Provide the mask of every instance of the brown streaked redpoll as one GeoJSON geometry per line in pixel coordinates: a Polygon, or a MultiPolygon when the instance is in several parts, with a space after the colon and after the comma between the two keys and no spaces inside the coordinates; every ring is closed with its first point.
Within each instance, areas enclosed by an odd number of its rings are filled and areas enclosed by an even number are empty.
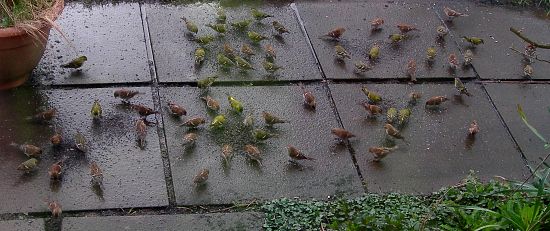
{"type": "Polygon", "coordinates": [[[208,179],[209,175],[209,170],[207,169],[202,169],[193,179],[193,183],[197,185],[205,184],[208,179]]]}
{"type": "Polygon", "coordinates": [[[185,108],[172,102],[168,102],[168,107],[170,111],[171,115],[179,117],[187,115],[187,112],[185,108]]]}
{"type": "Polygon", "coordinates": [[[523,69],[524,77],[529,78],[533,75],[533,68],[530,64],[526,64],[523,69]]]}
{"type": "Polygon", "coordinates": [[[222,147],[221,155],[226,164],[230,161],[233,155],[233,148],[232,146],[228,144],[224,144],[222,147]]]}
{"type": "Polygon", "coordinates": [[[63,140],[63,138],[61,134],[56,132],[53,136],[50,137],[50,142],[53,144],[51,145],[57,146],[61,144],[63,140]]]}
{"type": "Polygon", "coordinates": [[[143,149],[144,148],[146,144],[147,128],[144,119],[138,119],[135,124],[136,128],[136,139],[138,143],[138,146],[143,149]]]}
{"type": "Polygon", "coordinates": [[[370,116],[375,116],[382,113],[382,109],[377,105],[371,104],[365,102],[365,103],[360,104],[368,111],[370,116]]]}
{"type": "Polygon", "coordinates": [[[313,158],[309,157],[305,155],[299,150],[295,147],[291,145],[289,145],[287,146],[288,152],[289,157],[291,157],[293,161],[302,160],[316,160],[313,158]]]}
{"type": "Polygon", "coordinates": [[[355,135],[348,131],[344,129],[340,128],[333,128],[332,130],[331,128],[331,133],[339,138],[343,140],[346,140],[350,138],[355,137],[355,135]]]}
{"type": "Polygon", "coordinates": [[[236,53],[234,48],[228,43],[225,43],[223,46],[223,50],[224,54],[228,57],[233,58],[235,57],[235,53],[236,53]]]}
{"type": "Polygon", "coordinates": [[[450,66],[451,69],[457,69],[459,64],[458,61],[458,60],[455,54],[453,53],[451,53],[448,58],[448,62],[450,66]]]}
{"type": "Polygon", "coordinates": [[[26,120],[31,120],[37,122],[47,122],[52,120],[57,114],[57,110],[54,108],[52,108],[36,114],[34,116],[26,118],[28,119],[26,120]]]}
{"type": "Polygon", "coordinates": [[[444,7],[443,11],[448,18],[447,20],[450,21],[457,17],[464,17],[469,15],[462,13],[461,13],[448,7],[444,7]]]}
{"type": "Polygon", "coordinates": [[[408,24],[404,23],[400,23],[397,25],[398,29],[402,32],[400,33],[406,33],[414,30],[418,30],[415,26],[408,24]]]}
{"type": "Polygon", "coordinates": [[[62,208],[60,204],[59,203],[55,201],[52,201],[48,203],[48,207],[52,215],[52,217],[56,218],[61,216],[62,212],[62,208]]]}
{"type": "Polygon", "coordinates": [[[248,56],[252,56],[256,54],[255,53],[251,47],[247,44],[243,44],[241,47],[241,53],[242,53],[248,56]]]}
{"type": "Polygon", "coordinates": [[[125,101],[127,101],[135,96],[139,94],[143,94],[138,91],[131,90],[127,89],[117,89],[116,91],[115,89],[114,96],[116,98],[120,98],[125,101]]]}
{"type": "Polygon", "coordinates": [[[25,144],[19,145],[15,143],[11,143],[10,145],[16,147],[21,151],[27,156],[33,158],[39,158],[43,152],[41,148],[34,145],[29,144],[25,144]]]}
{"type": "Polygon", "coordinates": [[[286,29],[284,25],[277,21],[273,21],[272,24],[274,28],[278,33],[280,35],[285,33],[289,33],[288,29],[286,29]]]}
{"type": "Polygon", "coordinates": [[[386,134],[394,138],[399,139],[403,139],[404,141],[404,137],[400,134],[399,130],[398,130],[392,125],[388,123],[387,122],[384,126],[384,128],[386,132],[386,134]]]}
{"type": "Polygon", "coordinates": [[[419,92],[411,92],[409,95],[409,104],[414,105],[416,105],[417,102],[422,96],[423,95],[419,92]]]}
{"type": "Polygon", "coordinates": [[[276,52],[274,48],[271,44],[267,44],[264,49],[265,49],[266,54],[266,58],[272,60],[276,58],[276,52]]]}
{"type": "Polygon", "coordinates": [[[196,128],[201,125],[206,123],[206,120],[204,118],[200,117],[195,117],[188,120],[179,126],[185,126],[191,128],[196,128]]]}
{"type": "Polygon", "coordinates": [[[449,99],[444,96],[436,96],[432,97],[426,101],[426,106],[437,106],[444,102],[448,100],[449,99]]]}
{"type": "Polygon", "coordinates": [[[202,100],[206,102],[206,104],[207,108],[214,111],[218,111],[220,109],[220,105],[219,102],[210,96],[206,95],[208,96],[202,97],[201,98],[202,100]]]}
{"type": "Polygon", "coordinates": [[[416,61],[413,59],[409,59],[407,63],[406,72],[407,76],[409,77],[411,82],[415,82],[417,81],[416,76],[416,67],[417,69],[416,61]]]}
{"type": "Polygon", "coordinates": [[[98,164],[94,161],[92,161],[90,165],[90,174],[92,178],[91,183],[95,186],[101,186],[103,182],[103,176],[102,171],[98,164]]]}
{"type": "Polygon", "coordinates": [[[385,147],[371,147],[367,150],[374,156],[373,162],[378,162],[385,157],[395,149],[398,147],[396,146],[391,148],[385,147]]]}
{"type": "Polygon", "coordinates": [[[134,110],[141,116],[144,117],[154,114],[156,114],[159,112],[147,107],[142,105],[132,104],[131,107],[134,110]]]}
{"type": "Polygon", "coordinates": [[[313,110],[317,109],[316,108],[316,101],[314,96],[312,92],[306,89],[304,85],[301,83],[299,83],[299,85],[302,91],[304,101],[304,105],[313,110]]]}
{"type": "Polygon", "coordinates": [[[468,129],[468,134],[471,136],[473,136],[477,134],[480,130],[478,124],[476,120],[473,120],[468,129]]]}
{"type": "Polygon", "coordinates": [[[323,36],[320,38],[326,38],[328,37],[330,39],[337,40],[343,35],[346,30],[346,29],[342,27],[338,27],[333,29],[323,36]]]}
{"type": "Polygon", "coordinates": [[[266,124],[271,126],[272,125],[282,123],[288,123],[288,121],[282,119],[272,114],[265,111],[262,112],[262,117],[263,117],[266,124]]]}
{"type": "Polygon", "coordinates": [[[438,33],[438,38],[442,39],[448,34],[449,30],[443,25],[439,25],[436,29],[437,35],[438,33]]]}
{"type": "Polygon", "coordinates": [[[370,21],[371,29],[372,30],[374,31],[382,29],[380,28],[384,23],[384,19],[383,19],[379,17],[377,18],[376,18],[370,21]]]}
{"type": "Polygon", "coordinates": [[[59,180],[61,178],[62,170],[62,160],[51,165],[49,169],[48,174],[49,175],[51,179],[55,180],[59,180]]]}
{"type": "Polygon", "coordinates": [[[186,133],[183,137],[183,145],[194,145],[198,137],[197,133],[191,132],[190,133],[186,133]]]}
{"type": "Polygon", "coordinates": [[[248,144],[244,146],[244,151],[247,156],[251,161],[255,161],[261,166],[263,165],[262,162],[261,152],[259,148],[255,146],[248,144]]]}

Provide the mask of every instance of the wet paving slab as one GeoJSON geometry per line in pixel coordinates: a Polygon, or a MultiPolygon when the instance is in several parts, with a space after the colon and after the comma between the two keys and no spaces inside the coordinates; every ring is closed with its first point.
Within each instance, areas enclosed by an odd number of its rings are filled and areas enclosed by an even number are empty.
{"type": "Polygon", "coordinates": [[[547,138],[550,136],[550,127],[547,126],[548,119],[550,116],[550,109],[547,98],[550,89],[550,85],[544,84],[502,84],[490,83],[485,85],[487,90],[499,112],[502,116],[507,126],[529,162],[530,166],[536,166],[548,153],[548,149],[544,149],[544,142],[539,139],[523,122],[517,110],[517,105],[520,104],[527,117],[528,122],[544,137],[547,138]]]}
{"type": "Polygon", "coordinates": [[[44,221],[41,219],[28,219],[24,220],[16,220],[0,221],[0,230],[13,231],[36,231],[45,230],[44,225],[44,221]]]}
{"type": "MultiPolygon", "coordinates": [[[[523,72],[524,65],[528,63],[523,56],[511,50],[510,47],[513,47],[519,51],[524,53],[527,43],[510,31],[510,26],[522,31],[522,33],[533,40],[543,43],[548,41],[548,36],[550,33],[550,16],[545,16],[545,12],[538,12],[524,9],[488,6],[467,2],[447,2],[439,4],[435,7],[437,11],[445,20],[447,19],[443,12],[443,7],[448,6],[456,10],[469,15],[468,17],[458,18],[450,22],[446,22],[451,32],[453,38],[458,43],[462,50],[470,49],[474,54],[473,64],[477,72],[482,79],[521,79],[525,78],[523,72]],[[464,40],[462,36],[473,36],[482,38],[485,42],[478,46],[473,46],[464,40]]],[[[543,62],[535,61],[531,65],[534,70],[532,77],[534,79],[550,79],[550,65],[543,62]]],[[[550,57],[550,50],[540,49],[536,49],[536,55],[541,58],[550,57]]]]}
{"type": "Polygon", "coordinates": [[[57,22],[70,43],[57,32],[53,28],[51,33],[45,54],[33,75],[34,81],[44,85],[104,84],[109,83],[122,83],[151,82],[146,46],[139,4],[135,3],[106,4],[102,5],[84,5],[80,3],[68,3],[57,22]],[[88,60],[80,70],[67,70],[59,66],[81,55],[87,56],[88,60]]]}
{"type": "Polygon", "coordinates": [[[191,214],[181,215],[154,215],[132,216],[87,217],[73,217],[64,219],[62,230],[87,230],[91,231],[114,230],[168,230],[172,231],[181,230],[235,230],[261,230],[263,222],[263,218],[261,213],[245,212],[238,212],[236,213],[191,214]]]}
{"type": "Polygon", "coordinates": [[[368,113],[360,104],[368,100],[361,90],[362,84],[332,84],[330,88],[345,128],[357,135],[356,139],[351,138],[351,145],[363,176],[366,182],[368,191],[375,192],[429,193],[446,186],[456,184],[472,170],[484,181],[496,175],[517,179],[523,178],[527,170],[519,152],[480,85],[474,84],[465,84],[472,95],[459,97],[452,84],[420,84],[416,85],[398,84],[370,84],[365,86],[371,91],[376,92],[382,96],[381,106],[384,113],[375,119],[367,118],[368,113]],[[396,125],[406,141],[393,139],[387,136],[383,127],[387,120],[386,111],[393,106],[398,110],[408,107],[413,109],[409,121],[402,126],[396,125]],[[373,162],[373,155],[367,150],[374,146],[398,147],[380,162],[373,162]],[[426,108],[425,103],[431,96],[445,96],[450,99],[439,107],[426,108]],[[468,129],[472,120],[477,120],[481,131],[473,138],[468,136],[468,129]],[[409,102],[408,96],[412,91],[421,93],[422,97],[414,107],[409,102]]]}
{"type": "MultiPolygon", "coordinates": [[[[58,201],[64,210],[84,210],[129,207],[145,207],[166,206],[168,202],[164,173],[156,127],[152,126],[147,129],[147,144],[143,150],[137,146],[134,124],[139,115],[113,97],[113,89],[36,90],[31,88],[20,88],[16,90],[1,93],[0,105],[4,108],[0,114],[0,129],[4,131],[0,137],[0,171],[4,180],[0,190],[2,195],[0,213],[35,212],[48,212],[46,201],[58,201]],[[36,169],[28,173],[16,170],[19,164],[29,159],[25,154],[12,144],[33,144],[43,149],[36,169]],[[51,122],[41,123],[26,118],[51,107],[57,109],[57,114],[51,122]],[[91,185],[90,164],[95,161],[103,171],[103,186],[99,188],[91,185]],[[51,180],[48,174],[50,166],[59,161],[63,161],[62,176],[59,181],[51,180]],[[103,117],[97,121],[92,120],[90,110],[95,99],[100,99],[103,117]],[[78,151],[75,144],[77,132],[85,136],[88,151],[84,153],[78,151]],[[52,146],[49,138],[56,133],[62,134],[63,140],[60,146],[52,146]]],[[[136,96],[134,102],[152,107],[151,92],[149,88],[135,88],[144,94],[136,96]]],[[[155,121],[154,117],[150,116],[149,121],[155,121]]]]}
{"type": "Polygon", "coordinates": [[[206,118],[207,124],[211,122],[216,113],[206,108],[200,97],[206,94],[195,88],[188,87],[174,88],[164,88],[160,90],[162,102],[172,101],[187,107],[187,116],[181,119],[169,116],[167,109],[163,109],[166,137],[177,204],[182,205],[211,204],[228,204],[237,201],[265,200],[283,197],[317,198],[322,199],[335,194],[345,196],[359,195],[363,191],[360,180],[350,155],[345,147],[336,147],[330,129],[339,126],[330,105],[324,87],[320,85],[305,86],[317,97],[317,107],[315,111],[304,108],[301,91],[298,86],[245,87],[213,87],[207,94],[220,102],[221,106],[219,113],[226,115],[226,125],[222,128],[214,128],[203,126],[196,130],[190,130],[177,126],[184,121],[197,116],[206,118]],[[303,161],[301,166],[290,163],[287,149],[287,145],[293,145],[304,153],[316,159],[315,161],[303,161]],[[262,142],[254,139],[251,132],[254,128],[245,126],[243,122],[247,115],[252,115],[255,119],[255,129],[262,129],[275,136],[262,142]],[[243,150],[246,144],[252,144],[259,148],[263,159],[260,164],[247,158],[243,150]],[[264,110],[290,122],[267,127],[261,116],[264,110]],[[239,114],[230,109],[226,94],[230,94],[245,105],[243,113],[239,114]],[[202,169],[209,169],[209,178],[205,185],[194,185],[193,177],[202,169]],[[227,144],[233,147],[233,157],[228,164],[221,157],[222,147],[227,144]],[[194,145],[183,145],[183,137],[191,131],[199,135],[194,145]]]}
{"type": "Polygon", "coordinates": [[[417,65],[416,78],[426,78],[475,77],[473,70],[468,67],[458,69],[454,71],[449,68],[447,58],[452,52],[461,57],[458,48],[449,38],[442,40],[437,39],[436,27],[442,24],[430,4],[406,3],[387,3],[335,2],[333,3],[298,3],[297,7],[320,63],[327,78],[340,79],[374,78],[378,79],[395,78],[407,78],[406,71],[407,64],[410,59],[414,59],[417,65]],[[390,43],[389,35],[400,32],[396,26],[399,23],[407,23],[416,27],[420,30],[408,32],[408,38],[395,45],[390,43]],[[346,31],[339,41],[322,39],[325,34],[336,27],[344,27],[346,31]],[[338,61],[335,56],[335,48],[338,44],[345,48],[352,57],[344,62],[338,61]],[[359,60],[372,67],[372,69],[362,74],[354,74],[355,64],[359,60]],[[385,22],[379,31],[371,31],[370,21],[378,17],[383,18],[385,22]],[[371,62],[368,57],[368,52],[376,43],[380,48],[380,54],[377,60],[371,62]],[[426,62],[426,52],[429,47],[433,47],[437,50],[437,54],[433,62],[426,62]]]}
{"type": "Polygon", "coordinates": [[[258,22],[252,19],[249,29],[268,37],[259,43],[252,43],[247,36],[247,30],[241,31],[231,27],[229,23],[252,18],[250,14],[250,7],[246,6],[225,8],[227,19],[227,31],[224,36],[220,36],[213,30],[204,25],[211,23],[216,23],[217,4],[194,4],[181,6],[161,5],[143,5],[147,14],[147,18],[158,77],[160,82],[193,82],[206,76],[217,75],[221,77],[218,81],[263,81],[321,79],[320,73],[306,38],[291,7],[287,5],[281,6],[263,6],[258,9],[274,16],[258,22]],[[226,42],[235,49],[236,54],[244,57],[240,51],[243,44],[248,44],[256,54],[248,60],[254,69],[244,72],[235,67],[225,70],[220,68],[216,58],[219,52],[223,52],[223,47],[226,42]],[[205,61],[198,67],[194,62],[194,54],[196,49],[200,47],[194,40],[194,38],[208,35],[215,36],[215,40],[204,47],[206,51],[205,61]],[[284,67],[271,75],[265,71],[262,65],[266,55],[265,48],[268,44],[272,46],[276,52],[275,65],[284,67]],[[182,18],[184,16],[199,26],[199,31],[197,36],[192,35],[186,30],[182,18]],[[283,24],[290,32],[278,37],[271,23],[275,20],[283,24]]]}

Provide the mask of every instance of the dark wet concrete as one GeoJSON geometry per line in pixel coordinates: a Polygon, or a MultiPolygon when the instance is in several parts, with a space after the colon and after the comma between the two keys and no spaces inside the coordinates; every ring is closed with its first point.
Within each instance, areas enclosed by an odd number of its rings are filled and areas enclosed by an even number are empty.
{"type": "Polygon", "coordinates": [[[47,85],[53,84],[57,85],[113,83],[151,82],[149,70],[146,48],[139,5],[135,4],[97,5],[86,7],[79,3],[72,3],[66,5],[63,13],[57,22],[66,36],[72,44],[68,44],[53,28],[44,57],[34,73],[34,81],[47,85]],[[59,66],[70,61],[80,55],[85,55],[89,58],[80,71],[65,70],[59,66]],[[75,51],[71,46],[75,47],[75,51]]]}
{"type": "Polygon", "coordinates": [[[527,117],[529,123],[539,131],[547,140],[550,136],[550,128],[548,125],[548,119],[550,115],[548,100],[548,96],[550,88],[550,85],[526,84],[519,85],[517,84],[486,84],[486,87],[492,99],[522,151],[528,160],[530,165],[535,166],[548,154],[548,149],[544,149],[544,143],[533,133],[528,128],[521,119],[517,111],[517,104],[521,105],[527,117]]]}
{"type": "MultiPolygon", "coordinates": [[[[215,41],[206,46],[206,60],[200,68],[194,67],[194,51],[199,45],[189,36],[181,19],[182,15],[195,22],[199,27],[199,36],[210,34],[216,36],[216,32],[204,25],[210,23],[215,23],[215,14],[217,5],[197,4],[187,6],[147,5],[143,8],[147,11],[147,17],[158,76],[160,82],[193,82],[201,78],[215,74],[222,76],[218,81],[245,81],[250,80],[261,81],[322,79],[310,50],[306,38],[299,25],[293,10],[289,6],[279,7],[262,7],[258,9],[276,16],[251,25],[250,29],[269,37],[257,45],[253,45],[248,38],[245,31],[241,32],[228,25],[228,31],[224,37],[217,37],[215,41]],[[228,73],[219,69],[216,58],[216,54],[223,51],[223,45],[227,41],[240,55],[240,48],[243,43],[251,45],[257,54],[251,59],[251,63],[255,69],[242,74],[238,68],[233,67],[228,73]],[[285,67],[270,77],[261,65],[265,54],[263,50],[266,44],[271,44],[277,52],[276,64],[285,67]],[[292,33],[277,37],[273,36],[275,32],[271,24],[272,20],[278,20],[292,33]]],[[[248,7],[226,9],[228,23],[251,18],[248,7]]]]}
{"type": "Polygon", "coordinates": [[[41,219],[28,219],[26,220],[18,220],[4,221],[0,221],[0,230],[13,231],[36,231],[45,230],[44,227],[44,221],[41,219]]]}
{"type": "MultiPolygon", "coordinates": [[[[137,113],[120,104],[120,100],[113,97],[113,89],[86,89],[37,91],[32,89],[23,88],[2,93],[0,105],[3,109],[0,115],[0,129],[4,131],[0,137],[0,171],[3,177],[3,183],[0,187],[1,201],[0,213],[48,211],[45,201],[52,200],[59,201],[65,211],[72,210],[101,209],[127,207],[166,206],[168,202],[158,137],[155,127],[149,127],[146,148],[142,150],[136,146],[134,121],[138,118],[137,113]],[[16,170],[18,164],[28,159],[23,153],[9,144],[12,142],[34,144],[44,149],[43,153],[36,171],[29,175],[16,170]],[[24,119],[46,108],[56,108],[59,114],[50,124],[36,124],[24,119]],[[97,162],[102,169],[104,177],[103,190],[95,190],[90,183],[91,179],[89,167],[91,161],[97,162]],[[47,175],[50,165],[65,158],[63,176],[60,182],[52,183],[47,175]],[[74,135],[78,131],[83,134],[89,142],[89,153],[83,154],[74,149],[74,135]],[[90,111],[94,99],[99,99],[103,109],[103,117],[98,124],[92,121],[90,111]],[[61,147],[53,147],[49,140],[55,129],[59,129],[66,140],[61,147]]],[[[135,88],[145,94],[136,96],[133,102],[153,106],[150,90],[146,88],[135,88]]],[[[150,116],[149,120],[154,121],[154,117],[150,116]]]]}
{"type": "MultiPolygon", "coordinates": [[[[194,148],[182,147],[182,138],[187,129],[176,126],[184,121],[168,116],[165,107],[163,109],[168,149],[177,203],[181,205],[194,204],[223,204],[246,200],[259,199],[263,200],[284,197],[323,198],[333,194],[357,195],[363,192],[360,181],[350,155],[345,147],[333,148],[334,140],[329,130],[338,125],[323,87],[319,85],[307,86],[317,97],[317,109],[314,113],[303,107],[303,101],[300,88],[296,86],[251,87],[218,87],[210,89],[210,95],[221,102],[221,112],[227,116],[228,125],[223,129],[218,131],[204,127],[198,129],[199,138],[194,148]],[[245,114],[252,113],[256,120],[256,127],[262,128],[266,127],[260,113],[265,110],[291,122],[266,129],[277,136],[257,145],[261,150],[263,158],[263,168],[248,160],[241,149],[244,145],[253,142],[249,129],[243,128],[242,123],[245,114]],[[317,160],[304,163],[303,169],[288,163],[287,145],[293,145],[317,160]],[[194,187],[192,179],[202,168],[208,168],[210,172],[208,183],[201,187],[194,187]],[[234,156],[229,166],[225,166],[220,155],[223,144],[232,144],[234,149],[234,156]],[[226,94],[230,94],[244,104],[244,115],[237,115],[229,107],[226,94]]],[[[207,114],[206,106],[199,98],[201,92],[194,88],[167,88],[161,90],[162,103],[172,100],[188,108],[188,116],[183,120],[197,116],[204,116],[209,123],[215,114],[207,114]]]]}
{"type": "Polygon", "coordinates": [[[368,84],[368,88],[379,93],[383,98],[384,116],[380,116],[375,120],[366,120],[367,112],[358,104],[367,101],[359,84],[343,84],[341,85],[330,85],[331,90],[345,127],[358,136],[351,144],[361,170],[370,192],[392,192],[427,193],[435,191],[444,186],[456,184],[473,169],[481,179],[489,179],[496,175],[517,179],[521,178],[526,169],[520,153],[515,149],[513,142],[500,121],[494,109],[479,85],[466,84],[473,97],[454,97],[458,93],[451,84],[432,84],[410,85],[386,84],[382,85],[368,84]],[[409,145],[400,140],[394,141],[398,148],[379,163],[369,162],[373,159],[367,148],[372,146],[393,145],[386,137],[383,126],[385,122],[385,112],[389,107],[404,108],[408,103],[408,94],[413,91],[421,92],[423,96],[419,102],[413,109],[410,121],[401,131],[409,145]],[[442,104],[439,109],[429,110],[425,108],[426,99],[438,95],[446,95],[450,100],[442,104]],[[471,120],[477,120],[481,131],[474,139],[468,139],[467,133],[471,120]]]}
{"type": "MultiPolygon", "coordinates": [[[[527,44],[508,29],[511,27],[522,30],[525,35],[535,41],[542,43],[548,43],[548,33],[550,33],[550,17],[538,14],[530,10],[523,10],[516,8],[508,8],[477,5],[472,3],[464,2],[459,3],[453,2],[454,3],[438,4],[436,8],[439,14],[444,15],[442,10],[445,5],[449,5],[458,11],[469,14],[467,18],[458,18],[451,23],[447,23],[456,42],[460,45],[462,49],[471,49],[475,54],[473,64],[482,79],[522,79],[525,62],[522,55],[512,51],[509,47],[514,47],[522,53],[527,44]],[[484,39],[485,43],[474,49],[471,48],[469,44],[461,39],[462,36],[476,36],[484,39]]],[[[550,79],[550,64],[536,61],[532,65],[534,72],[532,79],[550,79]]],[[[537,49],[537,55],[544,60],[550,58],[550,50],[546,49],[537,49]]]]}
{"type": "Polygon", "coordinates": [[[417,62],[417,78],[442,78],[454,76],[463,77],[475,77],[474,73],[470,68],[462,69],[452,72],[448,69],[447,57],[451,53],[459,54],[457,47],[448,37],[444,42],[436,41],[436,27],[442,24],[430,4],[403,4],[347,2],[334,3],[298,3],[298,9],[319,60],[327,78],[340,79],[373,78],[407,78],[405,71],[408,60],[412,58],[417,62]],[[368,53],[374,43],[381,46],[379,59],[370,65],[374,65],[373,69],[361,76],[354,74],[354,63],[360,60],[369,64],[368,53]],[[408,33],[410,38],[401,42],[398,46],[390,45],[388,35],[399,32],[396,26],[399,23],[409,23],[420,29],[408,33]],[[337,27],[343,27],[347,29],[340,42],[319,39],[318,37],[337,27]],[[350,53],[352,58],[344,63],[336,61],[334,55],[334,47],[337,43],[341,45],[350,53]],[[382,17],[385,21],[381,31],[371,33],[370,26],[370,21],[377,17],[382,17]],[[426,49],[431,46],[437,48],[437,57],[431,66],[426,63],[426,49]]]}
{"type": "Polygon", "coordinates": [[[203,214],[169,215],[124,216],[96,217],[79,217],[65,218],[63,222],[63,230],[87,230],[91,231],[116,230],[133,230],[138,231],[161,230],[171,231],[188,230],[194,230],[198,231],[203,230],[261,230],[263,219],[261,213],[255,213],[243,212],[241,213],[225,213],[203,214]]]}

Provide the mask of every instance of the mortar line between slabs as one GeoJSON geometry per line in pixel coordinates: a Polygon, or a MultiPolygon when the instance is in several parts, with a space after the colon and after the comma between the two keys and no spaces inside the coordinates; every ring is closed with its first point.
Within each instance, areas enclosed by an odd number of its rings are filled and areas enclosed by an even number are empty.
{"type": "MultiPolygon", "coordinates": [[[[306,41],[310,48],[310,50],[316,62],[319,71],[324,80],[321,81],[325,89],[325,93],[328,98],[334,114],[336,118],[338,125],[343,128],[343,123],[340,116],[334,100],[332,96],[332,93],[329,86],[326,75],[319,60],[306,29],[299,13],[296,3],[292,3],[291,6],[299,23],[303,33],[306,39],[306,41]]],[[[364,192],[367,192],[366,187],[364,183],[364,179],[361,172],[355,156],[355,153],[348,140],[346,146],[351,157],[352,162],[357,172],[359,178],[361,182],[362,188],[364,192]]]]}
{"type": "MultiPolygon", "coordinates": [[[[169,206],[175,206],[176,204],[175,192],[171,170],[170,162],[168,154],[167,141],[164,126],[164,117],[162,113],[160,113],[155,116],[157,119],[157,131],[160,148],[160,154],[163,166],[165,181],[169,206]]],[[[162,112],[162,105],[156,69],[157,69],[155,61],[147,18],[147,14],[143,4],[140,3],[140,12],[147,51],[148,61],[152,82],[152,96],[156,111],[162,112]]]]}

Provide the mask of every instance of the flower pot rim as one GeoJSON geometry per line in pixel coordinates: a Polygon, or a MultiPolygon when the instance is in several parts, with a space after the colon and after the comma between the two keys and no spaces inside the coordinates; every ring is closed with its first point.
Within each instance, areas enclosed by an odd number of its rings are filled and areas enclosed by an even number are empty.
{"type": "MultiPolygon", "coordinates": [[[[56,0],[56,1],[52,7],[44,12],[44,16],[50,17],[51,20],[54,21],[58,18],[64,8],[64,0],[56,0]]],[[[8,27],[6,28],[0,28],[0,38],[9,37],[23,36],[27,33],[26,31],[20,28],[12,27],[8,27]]],[[[43,20],[39,20],[36,22],[42,25],[41,26],[37,28],[42,28],[44,25],[48,23],[43,20]]]]}

